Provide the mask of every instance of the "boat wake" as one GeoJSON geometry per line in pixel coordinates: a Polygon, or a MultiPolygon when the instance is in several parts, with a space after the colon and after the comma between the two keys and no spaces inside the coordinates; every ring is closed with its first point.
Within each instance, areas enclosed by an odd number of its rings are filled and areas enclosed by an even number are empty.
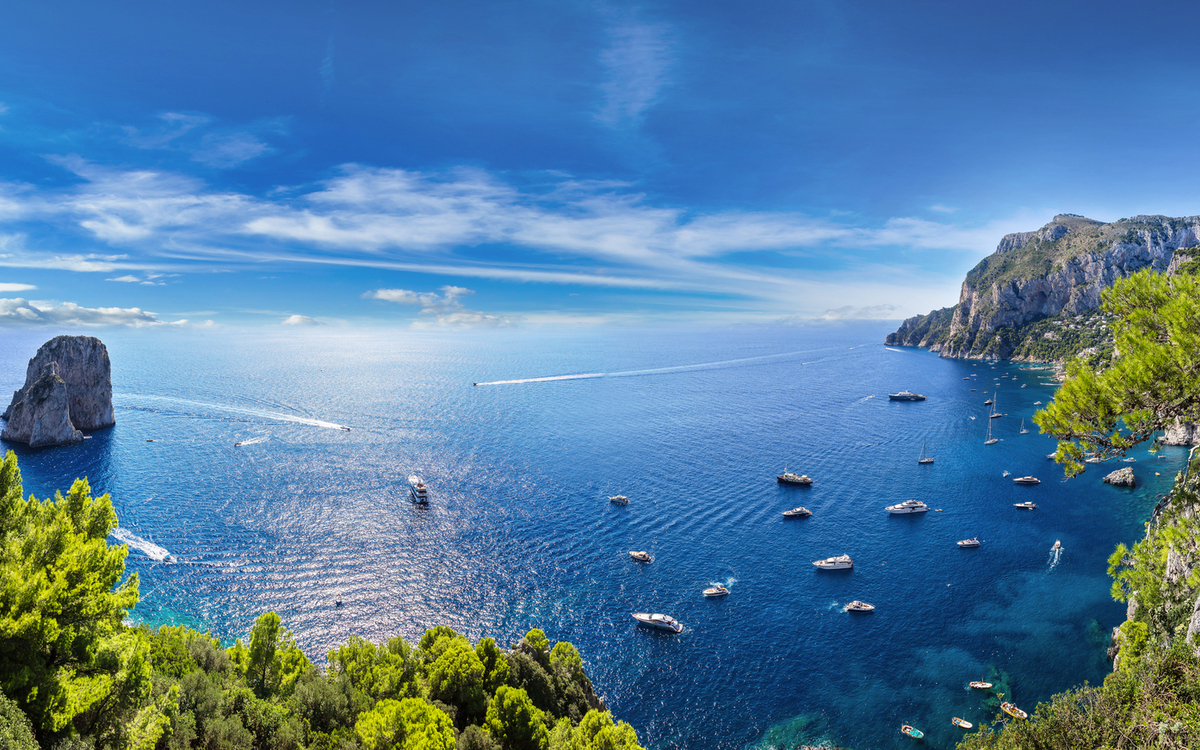
{"type": "Polygon", "coordinates": [[[245,440],[235,443],[235,447],[245,446],[259,444],[265,442],[269,439],[267,436],[261,436],[259,437],[245,440]]]}
{"type": "Polygon", "coordinates": [[[1053,570],[1059,563],[1064,550],[1060,547],[1058,548],[1052,548],[1049,554],[1048,563],[1048,570],[1053,570]]]}
{"type": "Polygon", "coordinates": [[[318,419],[289,414],[188,400],[164,396],[137,394],[119,394],[118,399],[122,400],[126,398],[136,401],[157,401],[250,416],[273,421],[280,421],[338,430],[348,431],[348,428],[340,424],[318,419]]]}
{"type": "Polygon", "coordinates": [[[122,543],[126,544],[129,548],[137,551],[156,561],[168,561],[173,557],[168,550],[154,543],[139,537],[122,527],[111,530],[110,535],[122,543]]]}
{"type": "MultiPolygon", "coordinates": [[[[763,363],[809,353],[802,351],[790,352],[686,365],[607,373],[597,373],[575,374],[491,381],[473,382],[474,386],[509,385],[598,378],[633,377],[694,371],[757,363],[763,363]]],[[[813,362],[800,362],[801,365],[813,364],[813,362]]]]}
{"type": "Polygon", "coordinates": [[[900,353],[906,353],[902,350],[896,349],[888,347],[883,347],[888,351],[890,351],[900,353]]]}
{"type": "Polygon", "coordinates": [[[717,585],[723,586],[727,589],[732,589],[733,585],[737,582],[737,578],[731,576],[722,582],[718,581],[710,581],[708,585],[711,587],[719,586],[717,585]]]}
{"type": "Polygon", "coordinates": [[[859,399],[854,403],[863,403],[867,401],[868,400],[875,398],[875,394],[872,394],[865,397],[859,399]]]}

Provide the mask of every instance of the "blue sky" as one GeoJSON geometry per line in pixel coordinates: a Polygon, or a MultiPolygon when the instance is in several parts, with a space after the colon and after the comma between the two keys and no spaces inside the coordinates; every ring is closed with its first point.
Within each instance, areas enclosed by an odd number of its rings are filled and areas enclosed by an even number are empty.
{"type": "Polygon", "coordinates": [[[1062,211],[1108,220],[1139,214],[1199,214],[1191,172],[1197,149],[1200,61],[1182,33],[1200,19],[1194,4],[913,2],[437,2],[39,2],[7,3],[0,37],[0,326],[169,326],[388,325],[446,327],[694,323],[713,324],[902,317],[956,302],[962,277],[1007,232],[1035,229],[1062,211]]]}

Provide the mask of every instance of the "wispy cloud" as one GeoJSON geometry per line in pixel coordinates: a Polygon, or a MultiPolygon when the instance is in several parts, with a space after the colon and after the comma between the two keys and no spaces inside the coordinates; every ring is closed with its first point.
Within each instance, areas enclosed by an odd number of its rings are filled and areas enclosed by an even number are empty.
{"type": "Polygon", "coordinates": [[[362,294],[364,298],[382,300],[402,304],[420,305],[419,315],[429,316],[426,320],[415,320],[413,324],[419,327],[431,323],[438,326],[449,327],[504,327],[514,325],[517,320],[510,316],[503,316],[466,309],[461,302],[462,297],[474,294],[473,290],[457,286],[448,285],[441,287],[441,295],[431,292],[421,293],[403,289],[376,289],[362,294]]]}
{"type": "Polygon", "coordinates": [[[319,321],[311,317],[297,314],[293,314],[282,320],[280,324],[286,326],[312,327],[323,325],[319,321]]]}
{"type": "Polygon", "coordinates": [[[22,298],[0,299],[0,326],[14,327],[21,326],[52,326],[123,327],[140,328],[170,326],[182,326],[188,323],[186,319],[169,322],[161,320],[157,314],[136,308],[120,308],[116,307],[86,308],[70,302],[59,303],[44,301],[32,301],[22,298]]]}
{"type": "Polygon", "coordinates": [[[957,212],[960,208],[940,204],[936,204],[929,207],[929,210],[940,213],[951,214],[957,212]]]}
{"type": "Polygon", "coordinates": [[[185,153],[193,161],[220,169],[230,169],[256,158],[275,152],[275,148],[268,144],[260,135],[266,131],[278,131],[280,126],[277,121],[261,122],[242,128],[219,126],[211,116],[200,114],[170,112],[160,114],[153,123],[144,127],[124,126],[120,128],[123,142],[140,149],[175,151],[185,153]]]}
{"type": "Polygon", "coordinates": [[[601,86],[603,100],[596,117],[599,122],[611,128],[623,129],[639,126],[644,112],[659,100],[661,91],[669,82],[668,72],[673,59],[673,46],[670,28],[664,24],[643,23],[632,19],[622,19],[609,27],[609,45],[601,52],[600,62],[605,70],[605,79],[601,86]]]}
{"type": "Polygon", "coordinates": [[[19,283],[0,283],[0,293],[8,293],[26,291],[38,288],[34,285],[19,283]]]}

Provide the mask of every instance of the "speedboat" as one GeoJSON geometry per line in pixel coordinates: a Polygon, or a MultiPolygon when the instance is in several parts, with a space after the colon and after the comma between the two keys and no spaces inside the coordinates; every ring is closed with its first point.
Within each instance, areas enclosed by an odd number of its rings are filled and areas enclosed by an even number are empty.
{"type": "Polygon", "coordinates": [[[1001,708],[1004,712],[1017,719],[1028,719],[1028,714],[1014,705],[1008,702],[1001,702],[1001,708]]]}
{"type": "Polygon", "coordinates": [[[428,491],[426,486],[419,476],[414,473],[407,478],[410,486],[410,497],[414,503],[423,504],[428,504],[428,491]]]}
{"type": "Polygon", "coordinates": [[[1014,507],[1025,509],[1036,509],[1037,505],[1033,502],[1025,501],[1027,502],[1014,503],[1014,507]]]}
{"type": "Polygon", "coordinates": [[[806,475],[799,475],[793,472],[789,472],[785,465],[785,470],[783,474],[777,476],[777,482],[785,484],[810,485],[815,481],[806,475]]]}
{"type": "Polygon", "coordinates": [[[1051,460],[1055,459],[1057,454],[1056,452],[1054,452],[1046,454],[1046,458],[1051,460]]]}
{"type": "Polygon", "coordinates": [[[961,548],[966,548],[979,547],[980,543],[977,537],[975,538],[965,539],[957,542],[957,545],[961,548]]]}
{"type": "Polygon", "coordinates": [[[1052,550],[1061,550],[1062,546],[1060,540],[1056,540],[1052,548],[1052,550]]]}
{"type": "Polygon", "coordinates": [[[782,515],[791,518],[800,518],[812,515],[812,512],[803,507],[797,507],[789,510],[783,511],[782,515]]]}
{"type": "Polygon", "coordinates": [[[630,550],[629,555],[633,560],[641,562],[651,562],[652,558],[648,552],[644,551],[630,550]]]}
{"type": "Polygon", "coordinates": [[[920,739],[924,736],[922,732],[909,725],[903,725],[900,731],[904,734],[914,739],[920,739]]]}
{"type": "Polygon", "coordinates": [[[952,717],[952,724],[958,727],[965,729],[969,729],[973,728],[973,724],[970,722],[965,720],[958,717],[952,717]]]}
{"type": "Polygon", "coordinates": [[[624,506],[629,504],[629,500],[626,496],[620,495],[612,496],[608,498],[611,503],[618,505],[624,506]]]}
{"type": "Polygon", "coordinates": [[[845,611],[850,612],[870,612],[874,610],[875,606],[861,601],[855,600],[846,605],[845,611]]]}
{"type": "Polygon", "coordinates": [[[987,399],[989,400],[985,400],[984,404],[987,405],[991,405],[993,404],[993,400],[991,399],[987,399]]]}
{"type": "Polygon", "coordinates": [[[1032,485],[1040,484],[1040,480],[1030,475],[1031,476],[1026,476],[1014,478],[1013,481],[1015,484],[1032,485]]]}
{"type": "Polygon", "coordinates": [[[703,596],[712,598],[725,596],[729,594],[729,590],[723,585],[718,584],[703,590],[703,596]]]}
{"type": "Polygon", "coordinates": [[[841,556],[826,558],[828,559],[814,561],[813,564],[820,569],[834,570],[835,569],[848,569],[853,567],[853,562],[848,555],[841,555],[841,556]]]}
{"type": "Polygon", "coordinates": [[[993,687],[993,683],[981,681],[973,681],[969,683],[970,687],[974,689],[990,689],[993,687]]]}
{"type": "Polygon", "coordinates": [[[913,499],[911,499],[898,504],[885,507],[888,512],[894,514],[917,513],[927,512],[929,508],[924,502],[913,499]]]}
{"type": "Polygon", "coordinates": [[[922,401],[926,400],[926,397],[920,394],[914,393],[906,389],[898,393],[893,394],[889,394],[889,399],[893,401],[922,401]]]}
{"type": "Polygon", "coordinates": [[[665,630],[674,633],[681,633],[684,627],[674,618],[664,614],[654,614],[639,612],[632,613],[632,616],[639,623],[656,629],[665,630]]]}

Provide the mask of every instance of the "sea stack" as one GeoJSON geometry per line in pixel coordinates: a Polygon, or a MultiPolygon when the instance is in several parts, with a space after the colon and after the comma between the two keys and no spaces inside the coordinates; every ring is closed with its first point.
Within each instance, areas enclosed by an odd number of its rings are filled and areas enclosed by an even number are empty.
{"type": "Polygon", "coordinates": [[[13,400],[2,416],[8,421],[0,439],[30,444],[31,448],[80,443],[84,439],[81,430],[94,430],[115,424],[112,402],[111,365],[105,345],[98,338],[81,336],[59,336],[43,345],[29,363],[24,387],[14,393],[13,400]]]}
{"type": "Polygon", "coordinates": [[[1131,487],[1135,487],[1135,476],[1132,468],[1128,467],[1124,467],[1113,472],[1104,477],[1103,482],[1116,486],[1131,487]]]}

